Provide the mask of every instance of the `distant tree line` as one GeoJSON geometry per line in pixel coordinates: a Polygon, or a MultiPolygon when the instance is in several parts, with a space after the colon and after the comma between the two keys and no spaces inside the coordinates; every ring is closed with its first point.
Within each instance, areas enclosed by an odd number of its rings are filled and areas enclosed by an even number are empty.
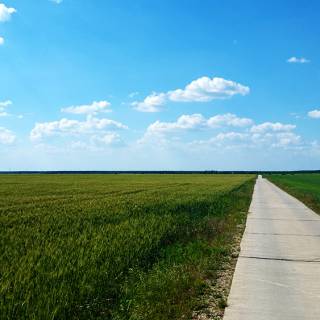
{"type": "Polygon", "coordinates": [[[143,171],[139,170],[137,171],[134,170],[130,171],[0,171],[0,174],[287,174],[310,173],[320,173],[320,170],[307,170],[285,171],[273,171],[275,170],[270,171],[266,170],[262,171],[249,171],[251,170],[243,171],[219,171],[215,170],[195,171],[175,171],[177,170],[172,171],[168,170],[162,171],[153,170],[155,171],[143,171]]]}

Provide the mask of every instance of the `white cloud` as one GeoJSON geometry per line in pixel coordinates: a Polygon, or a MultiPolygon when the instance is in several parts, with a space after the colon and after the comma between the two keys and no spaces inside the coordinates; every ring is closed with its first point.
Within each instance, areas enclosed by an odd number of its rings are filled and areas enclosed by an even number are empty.
{"type": "Polygon", "coordinates": [[[236,132],[228,132],[226,133],[219,133],[216,137],[217,140],[229,140],[242,139],[248,136],[247,134],[236,132]]]}
{"type": "Polygon", "coordinates": [[[70,148],[74,149],[91,151],[96,152],[102,151],[105,150],[105,146],[110,147],[110,146],[115,147],[123,146],[125,145],[122,140],[119,134],[115,132],[105,132],[105,133],[98,135],[94,135],[87,137],[90,139],[85,139],[83,136],[82,139],[77,141],[73,141],[69,143],[70,148]]]}
{"type": "Polygon", "coordinates": [[[227,126],[240,127],[244,127],[249,126],[253,124],[253,120],[248,118],[241,118],[233,114],[229,113],[226,114],[214,116],[208,119],[208,126],[211,127],[227,126]]]}
{"type": "Polygon", "coordinates": [[[273,145],[275,147],[286,147],[292,145],[296,145],[300,143],[301,139],[301,137],[292,132],[282,132],[280,133],[279,133],[275,136],[277,140],[273,145]]]}
{"type": "Polygon", "coordinates": [[[196,146],[206,146],[215,147],[223,149],[242,148],[253,149],[257,149],[261,148],[265,149],[272,148],[280,148],[284,149],[295,148],[301,148],[301,137],[292,132],[271,132],[264,133],[240,132],[222,132],[211,138],[206,140],[195,141],[191,142],[191,145],[196,146]]]}
{"type": "Polygon", "coordinates": [[[0,128],[0,144],[3,144],[8,145],[14,143],[16,137],[13,132],[5,128],[1,127],[0,128]]]}
{"type": "Polygon", "coordinates": [[[5,22],[10,20],[11,19],[11,15],[16,12],[16,9],[14,8],[7,7],[2,3],[0,3],[0,22],[5,22]]]}
{"type": "Polygon", "coordinates": [[[167,98],[166,94],[162,93],[156,94],[157,93],[152,93],[152,94],[148,96],[141,102],[136,101],[131,104],[136,110],[143,112],[158,112],[165,103],[167,98]]]}
{"type": "Polygon", "coordinates": [[[138,93],[140,92],[135,91],[137,92],[132,92],[128,95],[130,99],[131,98],[132,98],[140,94],[138,93]]]}
{"type": "Polygon", "coordinates": [[[315,108],[315,110],[308,112],[308,116],[312,118],[319,119],[320,119],[320,110],[316,110],[315,108]]]}
{"type": "Polygon", "coordinates": [[[147,129],[147,133],[157,134],[162,133],[167,133],[176,131],[181,130],[189,130],[197,128],[199,129],[204,127],[206,122],[205,118],[200,114],[194,114],[192,115],[183,115],[178,118],[176,122],[163,122],[157,121],[151,124],[147,129]]]}
{"type": "Polygon", "coordinates": [[[1,102],[0,103],[0,117],[6,116],[10,115],[6,112],[7,106],[8,108],[11,104],[12,106],[12,101],[8,100],[1,102]]]}
{"type": "Polygon", "coordinates": [[[291,131],[297,127],[295,125],[287,124],[283,124],[279,122],[274,123],[270,122],[266,122],[258,125],[254,125],[251,129],[251,132],[254,133],[264,133],[270,131],[276,132],[285,131],[291,131]]]}
{"type": "Polygon", "coordinates": [[[218,148],[219,150],[230,149],[241,147],[244,147],[249,142],[250,138],[250,134],[245,132],[236,132],[230,131],[232,132],[222,132],[208,139],[204,140],[195,140],[191,142],[190,141],[190,146],[195,149],[199,147],[203,147],[218,148]]]}
{"type": "Polygon", "coordinates": [[[62,0],[49,0],[52,2],[56,4],[60,4],[64,1],[62,0]]]}
{"type": "Polygon", "coordinates": [[[119,144],[121,143],[121,139],[119,134],[115,132],[109,132],[101,136],[94,136],[93,139],[96,143],[97,142],[107,145],[112,145],[119,144]]]}
{"type": "Polygon", "coordinates": [[[250,90],[248,87],[233,81],[217,77],[212,78],[206,77],[201,77],[201,78],[194,80],[183,89],[178,89],[166,92],[167,93],[153,93],[140,102],[138,101],[133,102],[132,105],[136,110],[144,112],[158,112],[168,101],[179,102],[209,102],[218,99],[223,99],[231,97],[238,94],[243,96],[249,94],[250,90]]]}
{"type": "Polygon", "coordinates": [[[7,101],[3,101],[1,102],[0,100],[0,108],[5,108],[10,106],[11,104],[12,106],[12,101],[10,100],[5,100],[7,101]]]}
{"type": "Polygon", "coordinates": [[[89,116],[85,121],[71,120],[64,118],[60,120],[56,121],[40,123],[36,123],[30,134],[30,140],[35,141],[40,140],[45,137],[55,136],[72,135],[95,134],[98,132],[104,133],[104,130],[117,129],[127,129],[128,127],[121,123],[116,121],[104,118],[100,119],[89,116]]]}
{"type": "Polygon", "coordinates": [[[250,92],[249,88],[233,81],[227,80],[220,78],[216,77],[211,79],[208,77],[202,77],[198,79],[193,81],[184,88],[186,89],[179,89],[169,92],[169,99],[173,101],[184,102],[208,102],[217,99],[226,98],[238,94],[242,95],[246,95],[250,92]]]}
{"type": "Polygon", "coordinates": [[[112,110],[108,109],[107,109],[111,104],[107,101],[99,101],[97,102],[95,101],[88,105],[86,105],[72,106],[61,109],[61,111],[65,113],[76,114],[82,114],[93,115],[98,113],[99,112],[109,112],[112,110]]]}
{"type": "Polygon", "coordinates": [[[0,108],[3,107],[8,107],[8,106],[12,105],[12,101],[10,100],[5,100],[7,101],[0,102],[0,108]]]}
{"type": "Polygon", "coordinates": [[[246,118],[240,118],[233,114],[227,113],[229,114],[217,115],[206,119],[202,114],[183,115],[178,118],[176,122],[163,122],[157,121],[150,125],[147,129],[147,134],[161,134],[180,131],[191,130],[197,130],[214,128],[223,127],[244,127],[249,126],[253,124],[253,120],[246,118]]]}
{"type": "Polygon", "coordinates": [[[292,57],[291,57],[286,61],[289,63],[296,63],[301,64],[310,63],[311,61],[303,57],[299,58],[298,58],[294,56],[292,57]]]}
{"type": "Polygon", "coordinates": [[[3,37],[0,37],[0,45],[3,45],[5,41],[3,37]]]}
{"type": "Polygon", "coordinates": [[[279,122],[266,122],[261,124],[255,125],[252,119],[246,118],[241,118],[233,114],[228,113],[206,118],[200,114],[184,115],[180,117],[174,122],[165,122],[157,121],[151,124],[147,129],[145,134],[138,142],[141,144],[150,144],[148,145],[160,144],[167,148],[171,146],[174,148],[188,146],[192,148],[203,147],[214,148],[218,150],[231,149],[256,149],[256,150],[272,148],[293,149],[298,149],[302,147],[303,143],[300,136],[294,133],[295,126],[290,124],[283,124],[279,122]],[[192,135],[197,136],[207,136],[211,133],[215,133],[215,135],[202,140],[188,140],[192,139],[192,135]],[[229,131],[230,127],[234,130],[229,131]]]}
{"type": "Polygon", "coordinates": [[[228,132],[224,133],[220,133],[210,140],[213,141],[217,142],[230,141],[235,141],[244,140],[248,138],[250,136],[246,133],[232,132],[228,132]]]}

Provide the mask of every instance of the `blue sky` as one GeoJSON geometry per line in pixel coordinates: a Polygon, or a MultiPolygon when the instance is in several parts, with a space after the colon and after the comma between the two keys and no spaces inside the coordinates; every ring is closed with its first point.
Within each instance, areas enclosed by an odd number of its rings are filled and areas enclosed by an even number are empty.
{"type": "Polygon", "coordinates": [[[176,0],[148,1],[16,0],[0,1],[0,170],[197,170],[320,169],[320,46],[319,1],[214,1],[176,0]]]}

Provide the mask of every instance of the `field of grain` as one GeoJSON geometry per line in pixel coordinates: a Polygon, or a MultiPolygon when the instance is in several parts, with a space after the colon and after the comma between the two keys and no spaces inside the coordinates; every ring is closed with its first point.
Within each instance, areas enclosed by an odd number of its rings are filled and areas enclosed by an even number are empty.
{"type": "Polygon", "coordinates": [[[303,202],[312,209],[316,212],[320,214],[320,174],[313,173],[308,174],[298,173],[300,174],[279,174],[267,175],[268,179],[283,189],[303,202]]]}
{"type": "Polygon", "coordinates": [[[253,175],[0,175],[0,309],[1,319],[152,319],[176,319],[189,316],[194,308],[198,307],[196,298],[206,290],[206,278],[214,279],[224,260],[230,253],[229,247],[238,224],[244,221],[251,197],[254,180],[253,175]]]}

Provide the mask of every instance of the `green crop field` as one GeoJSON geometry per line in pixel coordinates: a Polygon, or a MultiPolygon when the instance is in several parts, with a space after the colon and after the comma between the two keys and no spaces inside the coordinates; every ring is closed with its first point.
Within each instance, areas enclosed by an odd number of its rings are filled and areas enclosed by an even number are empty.
{"type": "Polygon", "coordinates": [[[303,202],[315,211],[320,214],[320,174],[317,174],[285,174],[267,175],[267,178],[272,182],[276,184],[283,189],[303,202]]]}
{"type": "Polygon", "coordinates": [[[254,182],[254,175],[0,175],[0,319],[151,319],[175,319],[188,318],[197,305],[197,297],[206,291],[206,279],[214,280],[223,263],[231,254],[230,246],[240,223],[244,222],[250,201],[254,182]]]}

